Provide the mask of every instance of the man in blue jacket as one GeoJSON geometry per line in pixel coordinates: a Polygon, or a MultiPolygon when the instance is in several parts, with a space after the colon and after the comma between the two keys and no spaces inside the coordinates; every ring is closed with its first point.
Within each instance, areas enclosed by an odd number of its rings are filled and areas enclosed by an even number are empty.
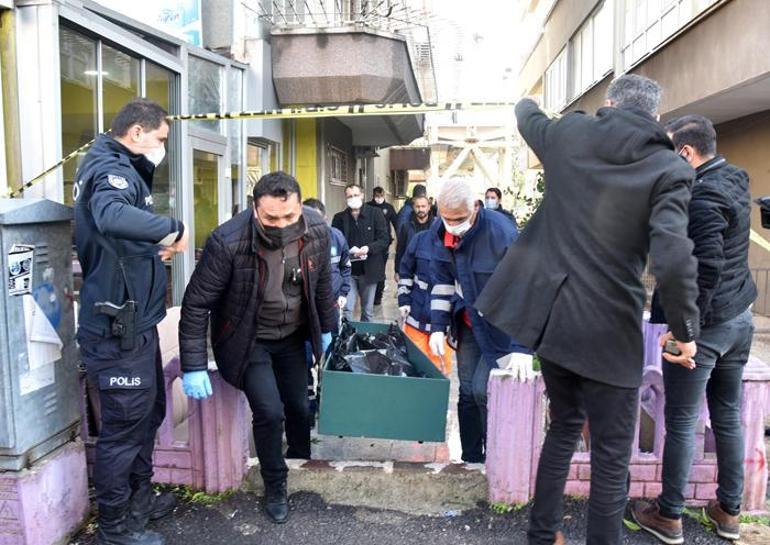
{"type": "Polygon", "coordinates": [[[100,135],[85,157],[73,189],[75,224],[75,242],[83,273],[83,283],[80,293],[78,340],[82,359],[91,382],[98,386],[101,406],[101,426],[97,443],[93,479],[99,510],[97,542],[104,545],[159,545],[165,542],[160,534],[144,530],[147,521],[169,514],[176,505],[171,494],[155,495],[150,482],[153,474],[152,453],[156,432],[165,415],[165,390],[156,326],[165,316],[166,272],[161,260],[186,249],[188,233],[180,220],[154,214],[151,192],[154,170],[163,159],[169,129],[165,112],[157,103],[144,99],[135,99],[121,109],[112,122],[111,135],[100,135]]]}
{"type": "Polygon", "coordinates": [[[474,307],[475,300],[517,236],[515,225],[502,215],[477,206],[473,189],[463,178],[453,178],[443,184],[438,197],[438,207],[442,222],[435,222],[431,228],[432,238],[432,255],[431,328],[430,347],[434,354],[444,355],[445,330],[450,329],[457,342],[458,373],[460,384],[458,411],[463,461],[483,464],[485,458],[487,384],[491,368],[496,368],[500,359],[515,352],[528,352],[510,337],[487,322],[474,307]]]}

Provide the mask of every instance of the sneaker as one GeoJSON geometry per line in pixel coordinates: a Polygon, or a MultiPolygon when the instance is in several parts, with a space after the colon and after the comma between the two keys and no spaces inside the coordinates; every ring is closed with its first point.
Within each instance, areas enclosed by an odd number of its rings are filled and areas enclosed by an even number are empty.
{"type": "Polygon", "coordinates": [[[668,545],[679,545],[684,543],[682,527],[682,522],[678,519],[673,519],[662,516],[657,502],[640,501],[636,502],[631,511],[633,518],[640,527],[651,534],[664,543],[668,545]]]}
{"type": "Polygon", "coordinates": [[[714,524],[717,534],[721,537],[728,540],[736,540],[740,539],[740,519],[738,515],[731,515],[723,510],[718,500],[710,500],[706,508],[706,514],[709,520],[714,524]]]}

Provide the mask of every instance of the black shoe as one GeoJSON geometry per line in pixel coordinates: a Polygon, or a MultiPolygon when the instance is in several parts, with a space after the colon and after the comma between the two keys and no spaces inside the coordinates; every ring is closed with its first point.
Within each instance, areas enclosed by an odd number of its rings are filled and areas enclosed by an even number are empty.
{"type": "Polygon", "coordinates": [[[130,513],[132,521],[131,523],[134,530],[141,530],[145,528],[148,522],[160,519],[172,513],[177,504],[175,496],[170,492],[164,492],[156,493],[152,486],[151,482],[146,481],[139,484],[137,488],[133,491],[130,502],[130,513]]]}
{"type": "Polygon", "coordinates": [[[144,530],[134,529],[129,516],[129,506],[127,504],[119,507],[99,505],[98,528],[96,535],[96,544],[101,545],[165,545],[165,539],[160,533],[144,530]]]}
{"type": "Polygon", "coordinates": [[[279,524],[285,523],[288,519],[289,513],[287,486],[286,479],[271,485],[265,484],[265,511],[272,522],[279,524]]]}

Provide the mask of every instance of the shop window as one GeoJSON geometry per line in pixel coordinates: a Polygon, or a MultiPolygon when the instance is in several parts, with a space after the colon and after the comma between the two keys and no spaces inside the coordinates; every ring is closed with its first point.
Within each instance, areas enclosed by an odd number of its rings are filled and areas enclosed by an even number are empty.
{"type": "Polygon", "coordinates": [[[196,256],[196,260],[199,258],[208,236],[218,225],[218,189],[219,155],[195,149],[193,149],[193,177],[195,234],[194,239],[196,256]]]}
{"type": "Polygon", "coordinates": [[[140,60],[105,44],[102,44],[102,64],[103,108],[104,130],[108,130],[114,117],[125,104],[140,95],[140,60]]]}
{"type": "MultiPolygon", "coordinates": [[[[177,131],[171,129],[169,133],[169,138],[166,146],[168,157],[155,170],[153,181],[153,193],[154,205],[156,213],[173,216],[176,208],[176,184],[171,181],[171,165],[174,158],[177,145],[177,131]]],[[[151,62],[145,61],[145,85],[146,97],[158,103],[169,113],[176,113],[175,102],[174,98],[176,77],[174,73],[151,62]]]]}
{"type": "MultiPolygon", "coordinates": [[[[222,105],[221,66],[215,63],[190,55],[188,61],[189,110],[191,114],[212,113],[221,113],[222,105]]],[[[192,122],[195,126],[218,132],[220,131],[220,121],[196,121],[192,122]]]]}
{"type": "MultiPolygon", "coordinates": [[[[244,142],[243,127],[243,121],[239,119],[225,120],[229,137],[230,151],[230,168],[232,200],[232,216],[242,210],[243,203],[241,193],[243,170],[243,146],[244,142]]],[[[231,68],[228,71],[228,91],[227,110],[231,112],[239,112],[243,110],[243,70],[231,68]]]]}
{"type": "MultiPolygon", "coordinates": [[[[60,85],[62,112],[62,151],[65,156],[91,140],[97,135],[97,42],[65,27],[60,29],[60,85]]],[[[71,205],[73,201],[73,189],[76,171],[86,152],[82,152],[77,159],[70,161],[63,166],[64,192],[65,203],[71,205]]]]}

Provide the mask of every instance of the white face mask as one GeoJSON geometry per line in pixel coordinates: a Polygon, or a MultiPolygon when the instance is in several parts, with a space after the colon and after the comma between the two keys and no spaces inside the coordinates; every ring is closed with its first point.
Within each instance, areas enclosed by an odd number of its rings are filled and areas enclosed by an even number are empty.
{"type": "Polygon", "coordinates": [[[374,199],[375,203],[379,204],[383,204],[385,200],[384,197],[375,197],[374,199]]]}
{"type": "Polygon", "coordinates": [[[469,231],[472,226],[471,218],[469,218],[460,224],[456,225],[448,225],[446,221],[442,219],[445,228],[447,232],[457,237],[461,237],[469,231]]]}
{"type": "Polygon", "coordinates": [[[490,198],[492,199],[486,199],[485,202],[485,208],[490,209],[497,209],[499,205],[497,199],[490,198]]]}
{"type": "Polygon", "coordinates": [[[157,167],[161,163],[165,157],[166,151],[165,146],[161,145],[160,147],[156,148],[152,151],[144,154],[147,159],[151,162],[157,167]]]}
{"type": "Polygon", "coordinates": [[[363,206],[363,201],[361,196],[355,196],[347,199],[346,202],[347,206],[352,209],[359,209],[363,206]]]}

